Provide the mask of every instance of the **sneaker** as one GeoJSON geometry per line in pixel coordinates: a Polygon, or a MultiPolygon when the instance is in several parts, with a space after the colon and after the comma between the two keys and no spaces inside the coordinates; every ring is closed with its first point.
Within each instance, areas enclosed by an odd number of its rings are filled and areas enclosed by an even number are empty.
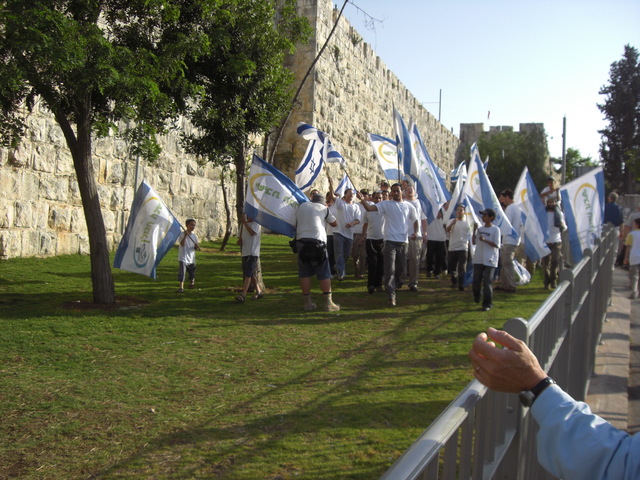
{"type": "Polygon", "coordinates": [[[241,295],[239,295],[235,297],[236,301],[240,303],[244,303],[245,301],[245,296],[241,295]]]}
{"type": "Polygon", "coordinates": [[[374,293],[375,289],[375,287],[371,285],[369,285],[367,290],[370,295],[374,293]]]}
{"type": "Polygon", "coordinates": [[[490,311],[492,307],[493,306],[483,306],[482,309],[482,311],[490,311]]]}
{"type": "Polygon", "coordinates": [[[180,293],[184,293],[184,289],[182,288],[180,288],[175,292],[180,293]]]}
{"type": "Polygon", "coordinates": [[[391,297],[390,299],[389,297],[388,304],[390,306],[396,306],[396,301],[395,297],[391,297]]]}

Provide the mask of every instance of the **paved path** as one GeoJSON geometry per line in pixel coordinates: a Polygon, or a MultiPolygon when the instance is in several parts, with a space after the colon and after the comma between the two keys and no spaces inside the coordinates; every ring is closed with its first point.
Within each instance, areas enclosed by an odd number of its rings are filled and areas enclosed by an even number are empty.
{"type": "Polygon", "coordinates": [[[640,430],[640,300],[629,301],[628,275],[626,270],[615,268],[613,274],[612,297],[611,304],[607,314],[607,320],[603,326],[602,339],[597,349],[595,370],[590,383],[586,401],[595,413],[601,416],[618,428],[634,433],[640,430]]]}

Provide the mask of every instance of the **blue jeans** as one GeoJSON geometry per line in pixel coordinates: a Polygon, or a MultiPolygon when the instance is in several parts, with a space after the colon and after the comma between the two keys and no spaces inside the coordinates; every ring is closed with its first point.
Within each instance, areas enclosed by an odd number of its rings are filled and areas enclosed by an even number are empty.
{"type": "Polygon", "coordinates": [[[479,264],[473,264],[473,281],[472,288],[475,302],[478,303],[480,299],[481,287],[483,291],[483,296],[482,307],[492,307],[492,281],[495,271],[495,267],[479,264]]]}
{"type": "Polygon", "coordinates": [[[350,255],[351,250],[352,246],[353,240],[346,237],[334,231],[333,238],[334,236],[334,249],[336,265],[336,269],[338,277],[346,277],[346,263],[350,255]]]}

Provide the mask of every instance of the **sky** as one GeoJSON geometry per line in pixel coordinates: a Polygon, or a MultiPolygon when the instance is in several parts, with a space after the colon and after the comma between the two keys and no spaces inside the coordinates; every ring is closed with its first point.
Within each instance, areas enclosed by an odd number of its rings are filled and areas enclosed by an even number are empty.
{"type": "MultiPolygon", "coordinates": [[[[513,126],[517,132],[520,123],[543,123],[548,137],[550,157],[562,157],[563,118],[566,117],[566,147],[578,149],[583,157],[599,160],[600,130],[607,124],[596,104],[604,102],[605,97],[599,94],[600,88],[608,83],[611,63],[622,59],[626,43],[640,50],[640,0],[484,0],[352,0],[342,13],[370,45],[385,64],[427,109],[438,119],[440,98],[440,121],[458,137],[460,123],[484,123],[485,130],[498,125],[513,126]]],[[[334,0],[334,5],[341,9],[343,0],[334,0]]]]}

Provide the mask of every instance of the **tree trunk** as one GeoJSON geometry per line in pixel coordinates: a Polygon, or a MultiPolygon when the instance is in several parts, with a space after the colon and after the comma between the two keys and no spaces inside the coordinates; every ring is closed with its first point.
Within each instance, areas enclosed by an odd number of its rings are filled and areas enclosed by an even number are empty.
{"type": "Polygon", "coordinates": [[[110,264],[109,253],[104,223],[92,165],[91,136],[90,101],[87,96],[81,104],[77,127],[77,138],[75,138],[66,117],[55,115],[62,128],[71,151],[81,197],[88,232],[90,249],[91,275],[93,290],[93,301],[97,304],[110,305],[115,303],[115,288],[110,264]]]}
{"type": "Polygon", "coordinates": [[[246,165],[245,167],[246,159],[246,144],[243,142],[238,145],[238,148],[234,157],[234,162],[236,170],[236,217],[238,222],[239,222],[244,211],[245,197],[245,175],[246,165]]]}
{"type": "Polygon", "coordinates": [[[225,234],[220,247],[219,251],[223,252],[225,249],[231,234],[231,210],[229,205],[225,182],[224,178],[224,167],[221,172],[220,177],[223,195],[223,200],[225,211],[226,217],[226,221],[225,234]]]}

